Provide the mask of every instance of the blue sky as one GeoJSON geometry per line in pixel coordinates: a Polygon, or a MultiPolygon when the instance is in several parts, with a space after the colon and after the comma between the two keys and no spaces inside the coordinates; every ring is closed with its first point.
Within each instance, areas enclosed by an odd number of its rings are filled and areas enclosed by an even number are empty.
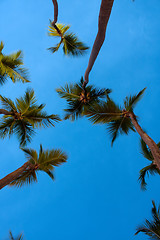
{"type": "MultiPolygon", "coordinates": [[[[58,124],[53,128],[39,130],[29,146],[38,150],[41,142],[44,148],[62,148],[68,155],[68,162],[56,169],[55,174],[56,179],[54,183],[44,174],[39,174],[39,183],[19,189],[7,187],[0,192],[0,224],[0,239],[6,240],[10,229],[16,235],[23,232],[26,240],[44,239],[65,240],[91,240],[146,239],[144,235],[134,236],[137,225],[141,224],[145,218],[150,218],[151,200],[159,204],[159,190],[160,180],[159,176],[150,177],[148,181],[148,188],[146,192],[141,191],[138,180],[138,171],[149,163],[140,155],[139,137],[137,133],[131,133],[127,136],[120,136],[111,149],[110,139],[104,126],[94,126],[86,119],[80,119],[76,122],[64,121],[58,124]]],[[[106,39],[90,75],[90,83],[100,87],[104,87],[113,89],[112,96],[117,103],[121,104],[126,95],[139,92],[143,87],[148,87],[143,98],[136,107],[135,114],[139,116],[139,121],[141,125],[156,142],[160,141],[158,133],[160,129],[159,121],[160,113],[159,109],[160,41],[160,17],[159,13],[160,5],[159,0],[149,1],[151,0],[139,1],[124,0],[115,1],[107,31],[106,39]]],[[[1,39],[5,43],[4,53],[7,54],[21,49],[24,54],[25,65],[29,70],[31,84],[13,83],[9,80],[1,89],[1,94],[14,99],[24,94],[27,87],[33,87],[39,103],[46,103],[46,109],[49,114],[53,113],[63,116],[63,109],[66,105],[64,100],[59,98],[55,90],[66,83],[77,82],[83,76],[88,63],[90,50],[86,56],[79,58],[73,58],[65,57],[61,51],[53,55],[45,49],[55,44],[56,40],[47,36],[49,19],[53,19],[53,8],[52,1],[14,0],[0,0],[0,7],[1,11],[0,32],[1,39]]],[[[59,22],[70,24],[72,31],[78,34],[79,38],[91,47],[97,32],[97,21],[100,4],[98,0],[65,1],[59,0],[59,22]]],[[[1,155],[0,178],[22,165],[25,161],[24,154],[19,148],[17,139],[14,137],[0,141],[1,155]]]]}

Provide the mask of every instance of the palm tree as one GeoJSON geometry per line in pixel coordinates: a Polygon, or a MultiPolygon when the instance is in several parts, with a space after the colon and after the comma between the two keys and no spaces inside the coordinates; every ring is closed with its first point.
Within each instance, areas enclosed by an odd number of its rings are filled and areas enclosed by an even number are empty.
{"type": "Polygon", "coordinates": [[[28,89],[25,93],[23,97],[19,98],[16,98],[15,103],[10,99],[2,96],[0,94],[0,100],[2,105],[4,109],[0,109],[0,114],[4,114],[0,120],[0,137],[3,138],[7,136],[7,135],[10,136],[15,133],[20,141],[20,145],[25,145],[26,143],[31,141],[31,138],[35,133],[34,129],[36,128],[54,126],[53,122],[57,122],[61,120],[60,119],[57,115],[51,114],[53,115],[47,115],[47,113],[43,110],[45,106],[44,104],[38,105],[34,94],[34,90],[28,89]]]}
{"type": "Polygon", "coordinates": [[[106,30],[110,16],[114,0],[102,0],[99,14],[98,27],[98,32],[93,46],[92,49],[87,68],[85,72],[84,78],[85,80],[83,84],[83,86],[84,88],[87,84],[89,80],[89,74],[92,69],[92,68],[97,57],[105,39],[106,30]]]}
{"type": "Polygon", "coordinates": [[[57,52],[61,45],[63,45],[63,51],[65,55],[69,55],[76,56],[83,55],[88,48],[85,44],[78,40],[77,36],[74,34],[69,32],[69,33],[67,32],[70,27],[69,25],[59,24],[61,23],[56,24],[52,22],[51,25],[50,27],[49,25],[49,36],[60,37],[60,39],[61,39],[59,43],[53,47],[48,48],[52,53],[57,52]]]}
{"type": "MultiPolygon", "coordinates": [[[[149,175],[150,172],[151,175],[158,174],[160,175],[160,171],[154,163],[154,159],[152,154],[150,150],[147,146],[145,142],[141,139],[141,149],[143,156],[148,160],[152,162],[147,166],[140,170],[140,173],[139,180],[141,184],[141,188],[144,190],[146,190],[146,188],[147,184],[145,178],[146,180],[146,175],[149,175]]],[[[160,142],[157,145],[159,149],[160,147],[160,142]]]]}
{"type": "Polygon", "coordinates": [[[137,102],[139,101],[143,94],[145,90],[145,88],[136,95],[128,97],[125,98],[124,103],[124,108],[121,107],[115,104],[113,100],[111,100],[108,96],[108,101],[104,102],[100,102],[90,107],[90,108],[86,114],[89,118],[94,124],[102,123],[107,124],[108,128],[108,130],[112,138],[112,144],[120,133],[123,134],[123,133],[128,134],[130,130],[134,131],[136,130],[145,143],[146,143],[151,151],[152,154],[154,159],[153,162],[157,167],[160,171],[160,152],[159,148],[152,138],[145,133],[139,124],[136,116],[133,111],[134,108],[137,102]]]}
{"type": "Polygon", "coordinates": [[[2,52],[4,46],[3,42],[1,42],[0,47],[0,84],[4,84],[8,77],[14,82],[18,81],[22,81],[23,83],[28,82],[29,82],[27,75],[27,71],[26,69],[21,67],[23,65],[22,56],[22,52],[20,51],[16,51],[18,52],[8,55],[4,55],[2,52]]]}
{"type": "Polygon", "coordinates": [[[40,146],[39,155],[36,150],[24,148],[21,149],[24,151],[27,161],[19,168],[13,172],[9,174],[0,180],[0,189],[1,189],[8,185],[20,187],[26,184],[30,184],[33,182],[37,182],[37,173],[40,171],[47,173],[49,177],[53,180],[54,180],[54,176],[53,172],[55,166],[58,166],[67,161],[67,155],[59,149],[45,150],[44,151],[41,144],[40,146]]]}
{"type": "Polygon", "coordinates": [[[80,82],[73,85],[73,84],[68,85],[67,83],[65,87],[63,87],[56,89],[57,93],[59,94],[61,98],[65,98],[67,100],[68,108],[63,110],[66,112],[67,112],[65,116],[65,121],[66,119],[70,119],[73,121],[79,117],[81,117],[88,108],[88,107],[96,102],[98,102],[108,94],[112,91],[109,89],[99,89],[95,88],[91,85],[86,87],[84,92],[83,86],[82,88],[83,82],[83,78],[81,78],[80,82]]]}
{"type": "Polygon", "coordinates": [[[152,209],[152,214],[153,220],[150,221],[146,219],[145,222],[145,224],[137,228],[137,232],[134,234],[136,235],[141,232],[145,233],[146,235],[150,237],[150,239],[152,239],[159,240],[160,238],[160,205],[157,211],[155,204],[155,203],[156,202],[152,201],[153,206],[152,209]]]}
{"type": "Polygon", "coordinates": [[[13,236],[12,232],[10,230],[9,235],[9,239],[12,240],[23,240],[23,235],[21,234],[15,238],[13,236]]]}

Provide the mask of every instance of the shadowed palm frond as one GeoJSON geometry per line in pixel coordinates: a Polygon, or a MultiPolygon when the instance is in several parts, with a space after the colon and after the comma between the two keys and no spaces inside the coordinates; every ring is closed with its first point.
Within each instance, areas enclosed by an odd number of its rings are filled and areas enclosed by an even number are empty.
{"type": "Polygon", "coordinates": [[[48,48],[52,53],[57,52],[61,45],[63,45],[63,51],[65,55],[72,56],[76,56],[83,55],[86,51],[88,48],[83,42],[79,41],[76,35],[72,33],[67,33],[68,29],[69,31],[70,26],[62,24],[56,24],[56,27],[53,27],[51,24],[49,27],[49,31],[48,35],[51,36],[56,37],[60,37],[61,39],[59,43],[53,47],[48,48]],[[57,32],[56,28],[57,26],[58,30],[57,32]]]}
{"type": "Polygon", "coordinates": [[[42,171],[48,174],[49,177],[53,180],[54,180],[54,173],[53,175],[54,167],[57,166],[58,166],[62,164],[67,161],[67,156],[64,152],[59,149],[51,150],[43,150],[42,145],[40,145],[39,155],[35,150],[26,148],[21,148],[24,152],[28,162],[30,162],[30,166],[24,171],[20,174],[18,178],[11,182],[10,186],[15,186],[20,187],[26,184],[30,184],[33,182],[37,182],[37,173],[40,171],[42,171]]]}
{"type": "Polygon", "coordinates": [[[63,87],[56,89],[56,90],[60,97],[66,99],[68,108],[63,110],[66,112],[65,119],[69,119],[74,120],[82,116],[87,112],[89,107],[98,102],[102,100],[101,99],[105,98],[111,91],[110,89],[100,89],[96,88],[91,85],[88,85],[84,91],[82,86],[83,84],[83,78],[81,78],[80,82],[77,84],[66,84],[65,87],[63,87]]]}
{"type": "MultiPolygon", "coordinates": [[[[149,165],[140,170],[140,172],[139,179],[138,179],[141,185],[142,190],[146,190],[147,185],[146,180],[146,176],[149,176],[149,174],[153,175],[158,174],[160,175],[160,171],[153,162],[154,161],[154,159],[150,150],[144,141],[141,138],[140,144],[141,142],[141,152],[144,157],[150,161],[152,161],[152,163],[149,165]]],[[[160,143],[159,143],[157,145],[160,149],[160,143]]]]}
{"type": "Polygon", "coordinates": [[[0,84],[3,84],[9,76],[13,82],[20,81],[24,83],[27,82],[29,82],[28,77],[28,71],[24,68],[22,67],[23,63],[23,59],[22,52],[20,51],[16,51],[18,52],[8,55],[1,54],[4,46],[2,42],[1,41],[0,50],[0,84]]]}
{"type": "Polygon", "coordinates": [[[24,146],[26,143],[31,141],[32,137],[35,133],[35,128],[46,127],[54,126],[55,123],[60,121],[61,120],[58,115],[49,115],[44,111],[43,110],[45,106],[44,104],[38,105],[35,96],[34,91],[31,89],[27,89],[24,96],[20,98],[16,98],[15,104],[11,99],[4,97],[0,96],[0,99],[3,107],[11,113],[10,115],[5,114],[0,120],[0,137],[3,138],[8,135],[10,136],[15,133],[20,141],[20,145],[24,146]]]}
{"type": "Polygon", "coordinates": [[[9,239],[12,240],[23,240],[23,238],[22,234],[21,234],[15,238],[13,236],[12,232],[10,230],[9,235],[9,239]]]}
{"type": "Polygon", "coordinates": [[[145,222],[145,224],[137,228],[137,230],[135,234],[136,235],[141,232],[145,233],[146,235],[150,237],[150,239],[152,239],[159,240],[160,238],[160,205],[157,211],[155,204],[155,203],[156,202],[152,201],[153,206],[152,209],[152,215],[153,219],[150,221],[146,219],[145,222]]]}

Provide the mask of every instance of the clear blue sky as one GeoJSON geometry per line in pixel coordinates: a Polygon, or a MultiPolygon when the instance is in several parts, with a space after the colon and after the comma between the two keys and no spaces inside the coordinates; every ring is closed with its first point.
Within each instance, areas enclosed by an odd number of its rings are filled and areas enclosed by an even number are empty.
{"type": "MultiPolygon", "coordinates": [[[[137,225],[141,224],[145,218],[150,218],[151,200],[155,200],[158,205],[160,201],[159,195],[160,176],[149,177],[147,191],[143,192],[137,180],[139,170],[149,163],[140,154],[139,138],[138,134],[132,133],[128,136],[119,137],[112,148],[105,127],[100,125],[94,126],[84,118],[74,122],[67,121],[57,124],[55,128],[43,129],[38,131],[32,142],[28,147],[38,149],[41,142],[44,148],[62,148],[69,155],[68,162],[55,170],[56,181],[52,182],[45,174],[39,174],[39,183],[19,189],[6,187],[0,193],[0,240],[6,240],[10,229],[15,236],[19,233],[23,232],[26,240],[42,240],[46,239],[63,240],[111,240],[146,239],[144,235],[134,236],[137,225]]],[[[159,121],[160,115],[159,103],[160,75],[160,0],[135,1],[127,0],[115,1],[107,32],[106,39],[90,76],[90,83],[100,87],[113,88],[112,98],[121,104],[125,96],[139,91],[147,86],[146,93],[135,109],[135,114],[139,116],[140,124],[156,142],[160,141],[159,131],[160,127],[159,121]]],[[[58,87],[71,82],[77,82],[84,73],[88,63],[89,54],[81,58],[65,58],[61,50],[53,55],[45,49],[55,44],[57,41],[47,36],[49,19],[53,19],[53,6],[51,0],[0,0],[1,13],[0,18],[0,38],[5,44],[4,54],[10,53],[20,49],[23,50],[25,66],[29,69],[31,84],[14,84],[9,80],[1,89],[1,94],[13,99],[22,95],[28,86],[34,88],[39,103],[46,103],[46,110],[50,113],[63,115],[62,109],[66,106],[64,100],[59,98],[55,90],[58,87]]],[[[73,32],[77,33],[80,39],[92,47],[97,30],[97,20],[101,0],[83,0],[79,1],[71,0],[65,1],[59,0],[59,22],[70,24],[73,32]]],[[[18,140],[13,137],[0,141],[1,156],[0,171],[0,178],[22,165],[25,161],[24,155],[18,147],[18,140]]]]}

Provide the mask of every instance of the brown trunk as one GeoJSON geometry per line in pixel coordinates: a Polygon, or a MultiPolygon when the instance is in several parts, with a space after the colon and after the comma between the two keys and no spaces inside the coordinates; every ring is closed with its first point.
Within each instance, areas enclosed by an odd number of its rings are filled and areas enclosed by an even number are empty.
{"type": "Polygon", "coordinates": [[[58,17],[58,5],[57,0],[52,0],[54,7],[54,21],[52,23],[53,27],[54,25],[57,21],[58,17]]]}
{"type": "Polygon", "coordinates": [[[154,162],[153,162],[158,168],[160,171],[160,150],[155,142],[146,134],[138,123],[135,115],[133,114],[135,113],[129,112],[127,115],[129,116],[136,130],[139,134],[143,140],[148,146],[151,151],[152,154],[154,159],[154,162]]]}
{"type": "Polygon", "coordinates": [[[4,109],[0,109],[0,114],[9,115],[13,115],[13,113],[8,111],[4,109]]]}
{"type": "Polygon", "coordinates": [[[31,163],[29,161],[25,163],[19,168],[13,172],[4,177],[5,178],[0,179],[0,190],[11,183],[11,182],[21,175],[21,172],[22,174],[24,170],[26,170],[30,165],[31,167],[31,163]]]}
{"type": "Polygon", "coordinates": [[[102,0],[100,9],[98,25],[98,32],[93,46],[89,61],[88,66],[86,70],[84,78],[85,80],[83,84],[83,87],[85,87],[89,80],[89,74],[91,70],[98,55],[102,45],[105,39],[106,30],[108,22],[108,21],[110,17],[111,12],[114,0],[102,0]]]}

